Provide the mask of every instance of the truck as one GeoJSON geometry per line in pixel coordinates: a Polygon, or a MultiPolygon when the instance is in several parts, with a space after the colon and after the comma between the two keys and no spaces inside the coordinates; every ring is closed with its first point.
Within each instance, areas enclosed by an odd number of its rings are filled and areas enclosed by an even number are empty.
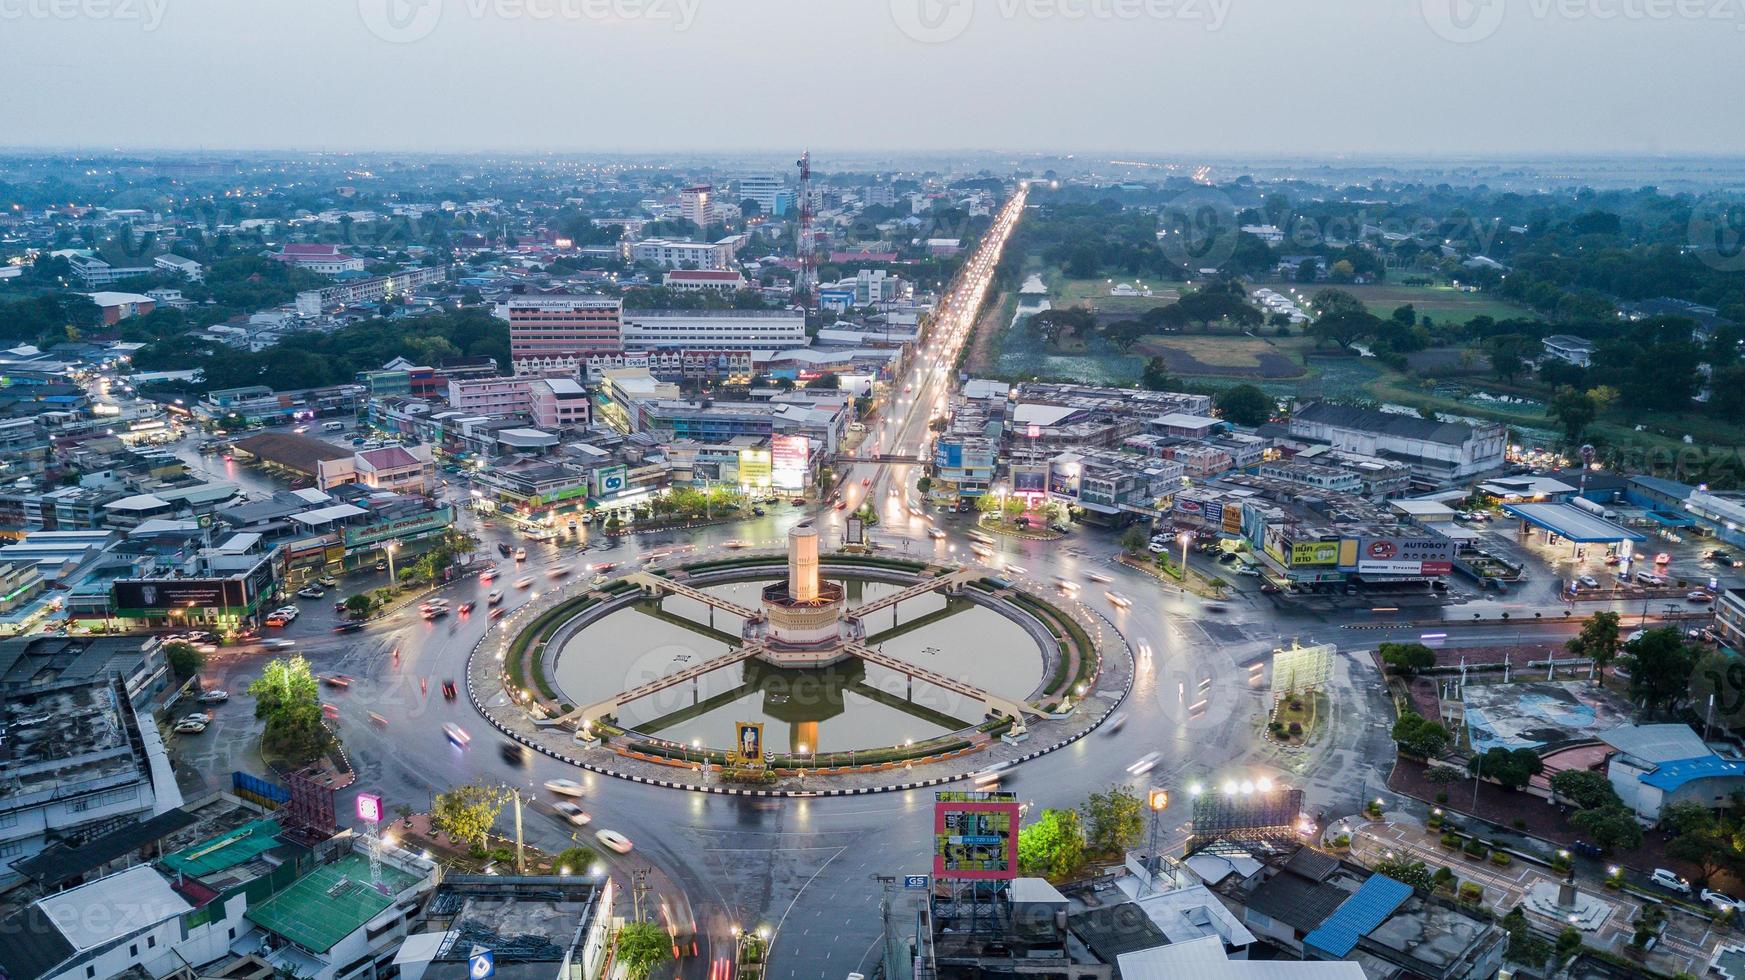
{"type": "Polygon", "coordinates": [[[1575,497],[1572,502],[1578,508],[1586,512],[1607,520],[1615,520],[1617,516],[1616,512],[1594,501],[1585,498],[1575,497]]]}

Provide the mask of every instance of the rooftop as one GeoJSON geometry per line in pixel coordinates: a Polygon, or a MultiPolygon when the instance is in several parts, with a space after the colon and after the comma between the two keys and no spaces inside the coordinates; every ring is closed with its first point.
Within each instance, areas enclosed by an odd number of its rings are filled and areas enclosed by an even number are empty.
{"type": "Polygon", "coordinates": [[[1644,535],[1571,504],[1555,503],[1504,504],[1504,511],[1529,523],[1557,534],[1570,541],[1578,543],[1605,543],[1623,541],[1646,541],[1644,535]]]}
{"type": "Polygon", "coordinates": [[[190,910],[188,902],[175,892],[162,874],[148,865],[141,865],[39,900],[38,905],[74,949],[80,951],[94,948],[150,924],[190,910]],[[126,914],[92,914],[100,910],[126,914]]]}
{"type": "Polygon", "coordinates": [[[382,890],[372,886],[370,860],[361,854],[351,853],[334,863],[318,867],[281,892],[249,908],[246,918],[309,951],[324,953],[355,930],[363,926],[393,904],[394,895],[415,883],[413,876],[385,862],[380,865],[382,890]]]}

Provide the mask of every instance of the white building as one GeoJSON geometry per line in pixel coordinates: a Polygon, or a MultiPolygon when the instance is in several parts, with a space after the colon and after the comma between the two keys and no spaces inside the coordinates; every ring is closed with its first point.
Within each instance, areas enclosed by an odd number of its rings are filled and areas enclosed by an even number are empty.
{"type": "Polygon", "coordinates": [[[115,266],[100,258],[87,254],[75,252],[66,256],[74,274],[88,288],[107,286],[127,279],[150,275],[157,271],[156,266],[144,265],[115,266]]]}
{"type": "Polygon", "coordinates": [[[1569,335],[1553,335],[1543,339],[1542,343],[1549,356],[1573,365],[1584,367],[1590,366],[1592,356],[1596,348],[1592,342],[1580,337],[1569,335]]]}
{"type": "Polygon", "coordinates": [[[707,185],[701,185],[683,189],[680,193],[680,210],[684,218],[695,224],[700,228],[705,228],[716,220],[716,209],[714,187],[707,185]]]}
{"type": "Polygon", "coordinates": [[[770,350],[807,346],[804,313],[772,310],[720,311],[697,310],[627,311],[623,312],[622,334],[624,350],[687,348],[715,350],[770,350]]]}
{"type": "Polygon", "coordinates": [[[1298,446],[1327,445],[1338,450],[1409,464],[1415,476],[1442,481],[1459,480],[1498,469],[1503,465],[1508,431],[1501,425],[1471,426],[1320,402],[1299,407],[1289,422],[1287,439],[1298,446]]]}
{"type": "Polygon", "coordinates": [[[778,195],[783,194],[785,190],[785,183],[780,177],[772,173],[743,175],[739,180],[739,196],[741,200],[748,199],[755,201],[765,216],[777,216],[781,210],[778,206],[778,195]]]}
{"type": "Polygon", "coordinates": [[[158,268],[181,276],[186,280],[196,282],[201,281],[203,277],[203,265],[197,261],[173,254],[159,255],[154,260],[154,265],[158,268]]]}
{"type": "Polygon", "coordinates": [[[674,291],[732,293],[746,287],[746,278],[738,270],[690,269],[668,271],[663,277],[663,286],[674,291]]]}
{"type": "Polygon", "coordinates": [[[732,268],[735,255],[735,238],[729,238],[715,243],[680,241],[664,239],[647,239],[628,246],[627,260],[636,263],[645,263],[668,269],[711,269],[726,270],[732,268]]]}

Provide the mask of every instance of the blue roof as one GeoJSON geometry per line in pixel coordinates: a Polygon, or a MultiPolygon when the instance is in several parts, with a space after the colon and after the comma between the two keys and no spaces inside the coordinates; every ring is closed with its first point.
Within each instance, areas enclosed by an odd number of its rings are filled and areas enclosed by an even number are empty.
{"type": "Polygon", "coordinates": [[[1694,487],[1679,482],[1646,475],[1634,475],[1629,478],[1630,483],[1653,492],[1678,500],[1684,500],[1694,491],[1694,487]]]}
{"type": "Polygon", "coordinates": [[[1557,534],[1567,540],[1579,543],[1608,543],[1622,541],[1642,542],[1647,540],[1646,536],[1571,504],[1557,503],[1504,504],[1504,511],[1533,525],[1557,534]]]}
{"type": "Polygon", "coordinates": [[[1671,514],[1651,509],[1646,511],[1646,516],[1657,523],[1668,527],[1687,527],[1694,526],[1695,522],[1694,518],[1678,514],[1671,514]]]}
{"type": "Polygon", "coordinates": [[[1675,790],[1687,783],[1698,779],[1729,776],[1736,777],[1745,777],[1745,762],[1710,755],[1693,758],[1663,762],[1653,772],[1643,775],[1639,781],[1644,784],[1668,792],[1675,790]]]}
{"type": "Polygon", "coordinates": [[[1376,928],[1399,908],[1413,894],[1410,886],[1381,874],[1375,874],[1369,878],[1316,929],[1305,937],[1304,946],[1334,958],[1343,958],[1351,952],[1359,939],[1376,928]]]}

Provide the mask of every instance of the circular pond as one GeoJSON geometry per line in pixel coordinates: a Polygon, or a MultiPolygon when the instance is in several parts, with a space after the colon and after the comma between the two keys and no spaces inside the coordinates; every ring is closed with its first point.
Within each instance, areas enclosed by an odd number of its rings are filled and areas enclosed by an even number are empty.
{"type": "MultiPolygon", "coordinates": [[[[823,753],[899,745],[973,727],[984,719],[980,701],[910,679],[893,669],[851,658],[829,668],[786,670],[754,659],[727,666],[629,703],[617,713],[619,726],[679,744],[726,745],[732,743],[735,722],[763,722],[766,743],[772,752],[823,753]]],[[[550,674],[564,701],[579,705],[600,701],[737,649],[743,620],[679,595],[659,599],[644,599],[593,620],[566,638],[550,674]]],[[[964,599],[933,592],[867,616],[866,645],[921,668],[958,679],[996,695],[1019,701],[1031,697],[1043,679],[1042,653],[1026,628],[999,612],[964,599]]],[[[846,589],[850,609],[903,589],[899,584],[832,576],[846,589]]],[[[762,588],[776,577],[702,587],[704,591],[747,607],[756,607],[762,588]]]]}

